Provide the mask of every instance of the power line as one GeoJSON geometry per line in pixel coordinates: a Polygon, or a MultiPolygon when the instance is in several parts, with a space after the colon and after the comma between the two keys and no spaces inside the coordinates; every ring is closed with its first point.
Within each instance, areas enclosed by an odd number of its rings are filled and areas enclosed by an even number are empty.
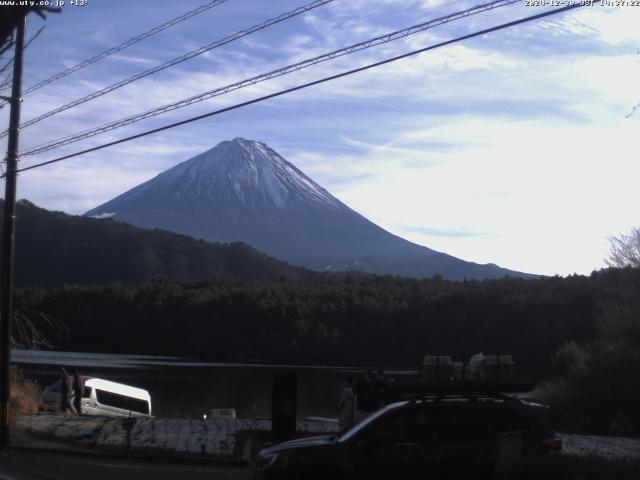
{"type": "MultiPolygon", "coordinates": [[[[183,62],[216,48],[229,43],[283,21],[334,1],[335,0],[316,0],[306,5],[302,6],[261,23],[240,31],[168,61],[115,83],[109,86],[66,104],[32,119],[22,124],[20,128],[25,128],[49,117],[104,95],[131,83],[183,62]]],[[[6,135],[6,131],[1,133],[0,138],[6,135]]]]}
{"type": "Polygon", "coordinates": [[[296,91],[351,75],[422,53],[455,43],[546,17],[584,6],[583,4],[578,3],[520,19],[445,41],[381,61],[334,75],[293,87],[287,89],[237,104],[220,109],[147,131],[67,155],[16,170],[22,172],[59,162],[71,158],[103,149],[112,146],[156,133],[220,114],[296,91]]]}
{"type": "Polygon", "coordinates": [[[11,32],[10,36],[9,36],[4,44],[0,44],[0,55],[2,55],[12,47],[13,47],[14,43],[14,32],[11,32]]]}
{"type": "Polygon", "coordinates": [[[317,64],[415,34],[437,26],[500,7],[520,2],[520,0],[499,0],[479,5],[400,30],[395,31],[378,37],[327,53],[256,76],[202,93],[191,97],[97,127],[93,129],[87,130],[35,146],[32,150],[25,152],[22,156],[33,155],[47,151],[144,120],[167,112],[181,108],[265,81],[304,69],[317,64]]]}
{"type": "Polygon", "coordinates": [[[0,74],[4,73],[7,69],[11,67],[13,63],[13,57],[5,63],[1,68],[0,66],[0,74]]]}
{"type": "MultiPolygon", "coordinates": [[[[28,47],[42,32],[45,29],[46,25],[42,25],[38,30],[25,44],[23,48],[25,51],[28,47]]],[[[13,56],[7,63],[0,68],[0,74],[4,73],[13,63],[14,59],[13,56]]],[[[5,85],[3,84],[4,85],[0,85],[0,90],[5,85]]]]}
{"type": "MultiPolygon", "coordinates": [[[[0,91],[5,90],[10,86],[11,80],[11,73],[9,72],[3,80],[0,80],[0,91]]],[[[13,57],[6,63],[0,69],[0,75],[2,75],[6,70],[12,66],[13,62],[13,57]]],[[[3,107],[5,103],[0,103],[0,108],[2,108],[3,107]]]]}
{"type": "Polygon", "coordinates": [[[26,43],[24,48],[27,48],[34,40],[38,38],[39,35],[43,32],[46,27],[46,25],[42,25],[38,30],[26,43]]]}
{"type": "MultiPolygon", "coordinates": [[[[631,110],[626,116],[626,118],[629,118],[634,115],[637,110],[640,109],[640,102],[633,106],[631,110]]],[[[637,54],[639,65],[640,63],[640,48],[636,53],[637,54]]]]}
{"type": "Polygon", "coordinates": [[[69,75],[98,61],[103,59],[124,49],[188,19],[223,3],[228,0],[213,0],[197,8],[187,12],[166,22],[161,25],[133,37],[118,45],[100,53],[46,79],[26,89],[22,93],[23,96],[41,88],[59,79],[69,75]]]}
{"type": "MultiPolygon", "coordinates": [[[[45,29],[46,25],[42,25],[39,29],[24,45],[23,49],[26,50],[28,47],[42,32],[45,29]]],[[[11,75],[8,75],[6,79],[0,82],[0,90],[5,89],[10,87],[11,81],[11,75]]],[[[13,60],[13,56],[0,70],[0,75],[13,64],[14,58],[13,60]]],[[[0,110],[4,105],[5,104],[0,104],[0,110]]]]}

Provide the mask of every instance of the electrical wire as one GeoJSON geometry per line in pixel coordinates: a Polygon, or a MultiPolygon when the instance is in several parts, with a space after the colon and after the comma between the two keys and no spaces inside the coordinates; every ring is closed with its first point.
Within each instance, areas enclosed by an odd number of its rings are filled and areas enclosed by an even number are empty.
{"type": "Polygon", "coordinates": [[[12,47],[13,47],[14,43],[14,32],[12,31],[9,38],[8,37],[5,43],[0,45],[0,55],[2,55],[12,47]]]}
{"type": "MultiPolygon", "coordinates": [[[[11,83],[11,74],[12,73],[8,72],[4,79],[0,80],[0,91],[5,90],[9,88],[11,83]]],[[[13,58],[7,62],[0,70],[0,76],[6,70],[13,65],[13,58]]],[[[0,110],[4,105],[6,103],[0,103],[0,110]]]]}
{"type": "MultiPolygon", "coordinates": [[[[10,68],[13,63],[13,57],[5,63],[1,68],[0,66],[0,75],[4,73],[8,68],[10,68]]],[[[2,89],[0,86],[0,90],[2,89]]]]}
{"type": "Polygon", "coordinates": [[[43,87],[53,82],[69,75],[139,42],[169,28],[187,20],[192,17],[204,12],[229,0],[213,0],[196,8],[170,20],[152,29],[135,36],[118,45],[100,53],[46,79],[22,91],[22,96],[26,95],[43,87]]]}
{"type": "MultiPolygon", "coordinates": [[[[331,2],[335,0],[316,0],[306,5],[302,6],[261,23],[240,31],[168,61],[115,83],[109,86],[66,104],[23,123],[20,128],[25,128],[49,117],[104,95],[136,81],[193,58],[211,50],[229,43],[264,29],[298,15],[302,14],[331,2]]],[[[0,138],[6,136],[7,131],[0,133],[0,138]]]]}
{"type": "MultiPolygon", "coordinates": [[[[626,116],[626,118],[629,118],[634,115],[637,110],[640,109],[640,102],[633,106],[631,110],[626,116]]],[[[636,52],[638,58],[638,62],[640,65],[640,49],[636,52]]]]}
{"type": "MultiPolygon", "coordinates": [[[[24,45],[23,49],[26,50],[28,47],[42,32],[45,29],[46,25],[43,25],[24,45]]],[[[9,88],[11,81],[11,75],[8,75],[6,79],[0,82],[0,90],[3,90],[9,88]]],[[[0,70],[0,75],[13,64],[13,56],[0,70]]],[[[0,110],[4,105],[5,104],[0,104],[0,110]]]]}
{"type": "Polygon", "coordinates": [[[213,116],[273,98],[357,73],[448,45],[525,23],[585,6],[582,2],[574,4],[526,17],[442,42],[371,64],[317,80],[227,107],[200,115],[134,135],[77,152],[19,169],[16,172],[23,172],[55,163],[71,158],[146,136],[213,116]]]}
{"type": "Polygon", "coordinates": [[[304,69],[320,63],[409,36],[437,26],[490,10],[520,2],[520,0],[500,0],[486,3],[453,13],[406,28],[389,33],[340,49],[293,64],[209,91],[141,113],[131,116],[91,129],[80,132],[34,146],[32,150],[22,153],[22,156],[33,155],[47,151],[144,120],[167,112],[181,108],[263,82],[278,77],[304,69]]]}

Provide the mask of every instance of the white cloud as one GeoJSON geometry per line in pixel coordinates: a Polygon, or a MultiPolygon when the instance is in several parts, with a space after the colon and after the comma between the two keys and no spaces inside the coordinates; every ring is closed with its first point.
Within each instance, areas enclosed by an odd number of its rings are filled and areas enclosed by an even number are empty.
{"type": "Polygon", "coordinates": [[[440,6],[444,4],[446,0],[423,0],[422,3],[422,8],[429,9],[435,8],[440,6]]]}
{"type": "Polygon", "coordinates": [[[570,35],[585,35],[607,44],[618,46],[631,42],[638,42],[638,25],[640,21],[640,8],[635,7],[616,7],[618,8],[596,6],[591,8],[581,8],[573,14],[553,23],[551,27],[559,34],[570,35]]]}
{"type": "Polygon", "coordinates": [[[124,54],[115,54],[108,57],[108,61],[118,61],[132,64],[136,65],[140,65],[144,67],[151,66],[155,65],[155,62],[149,58],[124,54]]]}
{"type": "Polygon", "coordinates": [[[640,172],[640,167],[635,160],[635,127],[622,119],[610,126],[558,124],[541,125],[535,122],[509,122],[476,119],[453,121],[439,128],[413,132],[413,142],[420,138],[427,144],[433,139],[462,137],[472,144],[442,163],[425,168],[396,168],[398,159],[390,154],[386,165],[376,165],[376,169],[384,169],[384,176],[370,177],[367,182],[343,188],[338,195],[342,200],[378,223],[415,241],[466,259],[483,262],[495,262],[513,269],[547,274],[581,272],[602,266],[607,236],[625,230],[635,218],[635,207],[640,201],[640,194],[634,186],[640,172]],[[491,237],[447,237],[419,232],[425,227],[443,230],[460,230],[461,225],[469,231],[494,233],[491,237]]]}

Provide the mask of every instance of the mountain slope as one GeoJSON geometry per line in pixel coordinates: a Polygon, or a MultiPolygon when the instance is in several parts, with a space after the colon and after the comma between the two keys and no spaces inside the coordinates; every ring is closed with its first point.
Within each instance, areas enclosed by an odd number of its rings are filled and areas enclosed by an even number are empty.
{"type": "MultiPolygon", "coordinates": [[[[292,279],[302,278],[314,274],[269,257],[242,243],[227,245],[215,244],[166,231],[141,229],[128,224],[111,220],[101,220],[47,211],[23,200],[17,204],[15,282],[19,286],[60,286],[64,284],[103,284],[118,281],[130,282],[157,279],[205,280],[215,276],[248,279],[278,279],[282,277],[292,279]]],[[[0,209],[4,201],[0,200],[0,209]]]]}
{"type": "Polygon", "coordinates": [[[507,275],[523,275],[492,265],[477,265],[412,243],[384,230],[348,207],[263,143],[238,138],[223,143],[166,171],[85,214],[100,218],[109,217],[147,228],[161,228],[212,241],[245,241],[260,250],[288,262],[320,270],[360,270],[365,272],[398,274],[410,276],[430,276],[437,273],[452,279],[473,278],[495,278],[507,275]]]}

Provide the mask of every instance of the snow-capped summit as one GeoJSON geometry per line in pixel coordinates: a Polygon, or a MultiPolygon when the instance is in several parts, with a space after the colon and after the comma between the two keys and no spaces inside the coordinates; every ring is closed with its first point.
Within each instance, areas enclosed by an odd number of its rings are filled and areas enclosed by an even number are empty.
{"type": "Polygon", "coordinates": [[[382,229],[345,205],[264,143],[240,138],[220,143],[213,148],[177,165],[84,215],[125,221],[141,227],[160,228],[212,241],[243,241],[269,254],[292,263],[318,269],[347,269],[418,276],[428,276],[438,273],[451,278],[479,278],[501,277],[510,272],[493,265],[479,265],[463,261],[409,242],[382,229]]]}
{"type": "Polygon", "coordinates": [[[217,197],[224,191],[228,199],[250,207],[272,206],[283,209],[288,205],[307,202],[319,202],[335,208],[340,208],[340,202],[264,143],[237,138],[231,141],[226,141],[207,151],[162,173],[153,182],[157,185],[178,184],[181,189],[175,193],[179,196],[190,195],[217,197]]]}

